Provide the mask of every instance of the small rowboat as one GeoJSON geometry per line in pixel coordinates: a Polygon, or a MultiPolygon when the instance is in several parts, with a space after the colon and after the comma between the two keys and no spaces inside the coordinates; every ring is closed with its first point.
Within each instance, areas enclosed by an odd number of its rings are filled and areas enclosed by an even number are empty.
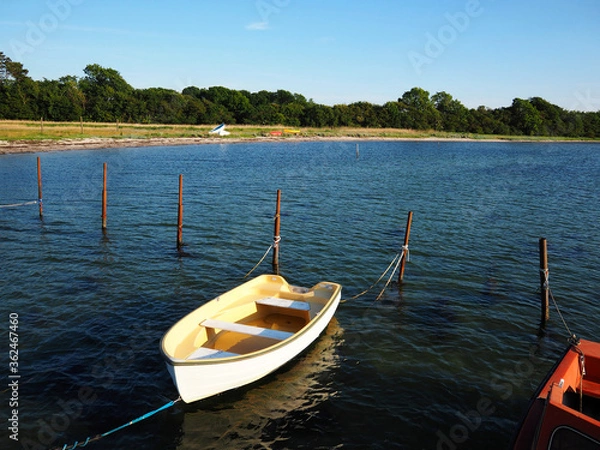
{"type": "Polygon", "coordinates": [[[178,321],[162,338],[161,350],[171,376],[183,401],[189,403],[249,384],[262,378],[285,364],[303,351],[317,339],[333,317],[341,298],[341,285],[329,282],[321,282],[311,288],[292,286],[282,277],[275,275],[262,275],[241,285],[201,306],[178,321]]]}
{"type": "Polygon", "coordinates": [[[571,344],[540,386],[531,401],[526,415],[522,421],[510,447],[514,450],[549,449],[561,449],[596,450],[600,449],[600,343],[582,340],[571,344]]]}

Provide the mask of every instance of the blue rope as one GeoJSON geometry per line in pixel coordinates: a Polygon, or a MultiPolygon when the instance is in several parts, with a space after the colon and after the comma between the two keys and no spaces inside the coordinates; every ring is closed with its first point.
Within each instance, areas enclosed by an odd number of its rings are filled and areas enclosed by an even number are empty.
{"type": "Polygon", "coordinates": [[[169,408],[181,400],[180,396],[177,400],[171,401],[157,409],[141,416],[125,424],[107,432],[98,435],[93,438],[89,437],[81,444],[76,440],[72,447],[70,447],[66,444],[58,450],[73,450],[79,447],[85,447],[89,443],[100,439],[120,430],[139,422],[148,418],[154,415],[159,412],[169,408]]]}
{"type": "Polygon", "coordinates": [[[170,407],[181,399],[179,399],[172,401],[155,410],[141,416],[137,418],[128,423],[100,435],[101,437],[105,437],[115,432],[134,424],[146,419],[157,413],[170,407]]]}

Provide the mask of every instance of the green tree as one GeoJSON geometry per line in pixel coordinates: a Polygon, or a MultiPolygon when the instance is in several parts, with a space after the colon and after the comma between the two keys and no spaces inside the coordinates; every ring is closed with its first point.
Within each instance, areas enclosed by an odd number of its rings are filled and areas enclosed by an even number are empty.
{"type": "Polygon", "coordinates": [[[433,95],[431,99],[436,109],[439,113],[441,121],[441,129],[450,132],[460,132],[468,130],[468,109],[459,101],[455,99],[449,94],[443,91],[433,95]]]}
{"type": "Polygon", "coordinates": [[[28,76],[28,72],[21,63],[13,61],[0,52],[0,117],[7,119],[34,119],[39,118],[39,110],[37,100],[39,89],[38,84],[28,76]]]}
{"type": "Polygon", "coordinates": [[[518,133],[526,135],[535,135],[539,134],[543,122],[539,111],[534,107],[530,101],[517,98],[515,98],[510,109],[511,115],[511,125],[518,133]]]}
{"type": "Polygon", "coordinates": [[[334,121],[337,127],[338,126],[352,127],[356,126],[355,118],[352,110],[348,105],[344,104],[338,104],[333,106],[333,111],[335,119],[334,121]]]}
{"type": "Polygon", "coordinates": [[[315,127],[323,127],[330,126],[334,123],[335,117],[334,113],[332,108],[328,106],[319,104],[309,101],[305,111],[304,117],[302,122],[302,126],[315,127]]]}
{"type": "Polygon", "coordinates": [[[281,113],[284,118],[284,124],[290,126],[296,127],[300,126],[302,122],[302,118],[304,114],[305,106],[296,100],[294,96],[294,101],[284,104],[281,109],[281,113]]]}
{"type": "Polygon", "coordinates": [[[401,116],[400,105],[398,102],[394,102],[390,101],[385,103],[382,108],[380,114],[380,122],[383,127],[398,128],[402,128],[401,116]]]}
{"type": "Polygon", "coordinates": [[[372,104],[368,102],[356,102],[349,105],[350,112],[353,117],[353,120],[357,125],[362,127],[377,128],[381,127],[379,121],[378,112],[378,108],[372,104]]]}
{"type": "Polygon", "coordinates": [[[145,117],[145,121],[152,123],[185,123],[185,113],[186,101],[183,95],[174,90],[161,88],[150,88],[148,89],[136,91],[136,97],[141,102],[145,117]]]}
{"type": "Polygon", "coordinates": [[[406,128],[411,128],[423,130],[428,129],[432,129],[436,130],[441,128],[441,117],[439,111],[437,111],[433,102],[429,96],[429,92],[421,88],[415,87],[409,91],[405,92],[399,100],[404,106],[401,116],[406,128]]]}
{"type": "Polygon", "coordinates": [[[112,122],[118,120],[122,121],[126,120],[132,115],[128,107],[134,102],[133,98],[134,90],[123,78],[118,71],[110,68],[104,68],[97,64],[90,64],[84,69],[85,77],[80,80],[80,87],[86,98],[85,116],[90,120],[102,122],[112,122]]]}
{"type": "Polygon", "coordinates": [[[563,135],[565,131],[565,125],[561,117],[563,109],[539,97],[534,97],[528,100],[538,112],[542,122],[540,125],[539,134],[549,136],[554,136],[563,135]]]}

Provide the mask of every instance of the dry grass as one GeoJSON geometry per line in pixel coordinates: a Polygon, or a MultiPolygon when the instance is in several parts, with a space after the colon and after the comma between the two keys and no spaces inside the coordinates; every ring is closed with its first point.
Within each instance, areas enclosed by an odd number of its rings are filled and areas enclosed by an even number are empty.
{"type": "MultiPolygon", "coordinates": [[[[71,139],[100,138],[131,138],[136,139],[157,138],[210,137],[209,132],[214,126],[203,125],[122,124],[110,123],[47,122],[35,121],[0,121],[0,140],[10,141],[25,140],[48,140],[71,139]]],[[[325,137],[334,138],[338,137],[373,138],[419,138],[431,136],[431,132],[388,128],[384,129],[352,128],[348,127],[330,128],[300,128],[281,126],[228,125],[226,130],[230,132],[229,138],[248,138],[269,136],[272,131],[283,131],[282,137],[325,137]],[[292,128],[296,133],[285,133],[292,128]]]]}
{"type": "MultiPolygon", "coordinates": [[[[127,139],[172,138],[210,138],[209,131],[214,127],[209,125],[179,125],[112,123],[47,122],[35,121],[0,121],[0,141],[54,141],[64,139],[83,139],[96,138],[127,139]]],[[[246,139],[262,137],[269,137],[272,131],[283,131],[281,138],[325,138],[334,139],[338,138],[389,139],[421,139],[425,138],[442,139],[491,139],[536,141],[555,140],[566,140],[560,138],[484,135],[442,132],[430,130],[422,131],[408,129],[339,127],[335,128],[299,128],[282,126],[228,125],[227,130],[231,134],[223,139],[246,139]],[[291,129],[297,133],[285,133],[291,129]]]]}

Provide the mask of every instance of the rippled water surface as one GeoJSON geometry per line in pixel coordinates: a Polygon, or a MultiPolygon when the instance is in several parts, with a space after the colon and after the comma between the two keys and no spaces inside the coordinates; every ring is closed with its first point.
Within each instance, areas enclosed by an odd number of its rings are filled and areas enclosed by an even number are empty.
{"type": "MultiPolygon", "coordinates": [[[[548,238],[552,291],[573,333],[592,340],[599,337],[597,288],[600,283],[600,144],[555,144],[416,142],[363,142],[327,143],[259,143],[62,152],[0,156],[0,205],[31,201],[37,198],[36,156],[42,157],[44,216],[40,221],[36,205],[0,209],[0,293],[5,345],[0,372],[8,379],[9,313],[19,314],[19,443],[15,446],[2,426],[0,448],[57,448],[115,428],[178,397],[159,353],[159,340],[172,323],[197,306],[240,283],[271,245],[277,188],[282,190],[281,273],[293,284],[309,286],[324,280],[342,283],[344,300],[325,335],[303,355],[255,385],[194,404],[180,404],[87,446],[92,449],[292,449],[369,448],[380,449],[505,449],[531,394],[566,345],[566,331],[554,309],[547,328],[540,330],[538,239],[548,238]],[[394,280],[378,301],[383,282],[359,298],[351,299],[375,283],[402,247],[408,211],[414,212],[410,241],[410,257],[401,286],[394,280]],[[184,254],[176,250],[178,174],[184,175],[184,254]],[[108,231],[101,231],[102,163],[108,162],[108,231]]],[[[3,391],[2,420],[9,419],[8,392],[3,391]]],[[[269,257],[254,274],[271,271],[269,257]]]]}

